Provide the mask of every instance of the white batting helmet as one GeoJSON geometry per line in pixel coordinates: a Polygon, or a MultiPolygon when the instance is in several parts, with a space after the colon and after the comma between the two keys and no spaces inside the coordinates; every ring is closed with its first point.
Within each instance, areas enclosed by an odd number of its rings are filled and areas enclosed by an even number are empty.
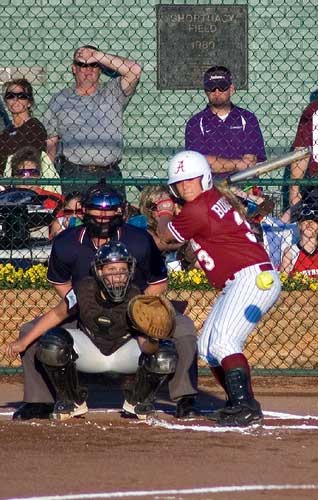
{"type": "Polygon", "coordinates": [[[209,164],[204,155],[194,151],[181,151],[171,158],[168,163],[168,181],[169,187],[174,196],[179,196],[175,190],[173,184],[180,181],[192,179],[198,177],[202,177],[201,183],[203,191],[209,190],[213,185],[211,169],[209,164]]]}

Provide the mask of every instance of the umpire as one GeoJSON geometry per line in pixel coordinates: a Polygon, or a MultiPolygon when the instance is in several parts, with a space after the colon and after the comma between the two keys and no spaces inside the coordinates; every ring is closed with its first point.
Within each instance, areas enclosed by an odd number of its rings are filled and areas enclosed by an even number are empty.
{"type": "MultiPolygon", "coordinates": [[[[90,188],[83,197],[82,204],[84,214],[83,225],[65,230],[55,238],[49,262],[48,279],[62,298],[83,278],[89,275],[91,264],[99,247],[112,239],[124,243],[130,253],[136,260],[136,270],[134,282],[143,293],[152,295],[164,293],[167,286],[167,273],[164,263],[152,238],[146,231],[126,224],[123,220],[125,205],[121,195],[101,182],[90,188]]],[[[197,392],[197,351],[196,332],[193,322],[186,316],[177,313],[174,337],[178,358],[175,374],[169,383],[170,398],[177,403],[175,417],[180,418],[194,416],[196,412],[194,405],[197,392]]],[[[48,418],[52,410],[54,397],[41,366],[36,360],[35,355],[38,342],[33,342],[21,356],[24,373],[24,403],[13,415],[13,420],[27,420],[35,418],[48,418]]],[[[20,333],[20,339],[31,329],[35,321],[22,325],[20,333]]],[[[74,327],[78,323],[75,318],[74,327]]]]}

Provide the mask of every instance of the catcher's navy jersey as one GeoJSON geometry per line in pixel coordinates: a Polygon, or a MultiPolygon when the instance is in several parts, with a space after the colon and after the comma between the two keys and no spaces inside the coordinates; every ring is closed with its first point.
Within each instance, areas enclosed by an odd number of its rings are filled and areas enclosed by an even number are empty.
{"type": "MultiPolygon", "coordinates": [[[[97,251],[85,227],[80,226],[65,230],[56,236],[54,240],[49,261],[48,276],[48,281],[54,284],[62,284],[71,281],[73,286],[80,280],[90,274],[91,264],[97,251]]],[[[136,258],[136,272],[133,282],[143,291],[150,284],[167,281],[167,273],[166,268],[159,251],[153,239],[147,231],[123,223],[123,225],[118,232],[118,240],[126,246],[130,254],[136,258]]]]}

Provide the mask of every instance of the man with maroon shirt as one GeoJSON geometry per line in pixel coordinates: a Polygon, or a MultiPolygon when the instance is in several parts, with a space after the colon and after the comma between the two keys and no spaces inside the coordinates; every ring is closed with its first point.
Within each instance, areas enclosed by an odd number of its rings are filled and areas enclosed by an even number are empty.
{"type": "MultiPolygon", "coordinates": [[[[306,107],[301,116],[293,146],[295,150],[310,146],[312,147],[312,156],[303,159],[293,163],[291,166],[291,179],[303,179],[308,168],[309,177],[318,177],[318,101],[313,101],[306,107]]],[[[290,204],[293,205],[300,201],[301,201],[301,194],[298,186],[291,186],[290,191],[290,204]]]]}
{"type": "Polygon", "coordinates": [[[281,287],[278,273],[273,269],[266,251],[257,241],[244,217],[244,213],[235,196],[226,188],[213,186],[211,170],[205,156],[193,151],[184,151],[174,156],[169,162],[168,183],[175,196],[182,199],[184,204],[180,213],[173,218],[173,206],[167,207],[166,200],[157,204],[159,219],[158,233],[162,240],[183,242],[189,240],[200,264],[212,286],[222,288],[223,292],[218,299],[208,316],[199,340],[199,354],[209,363],[212,372],[227,394],[228,399],[226,407],[210,417],[220,425],[231,426],[246,426],[262,421],[261,405],[255,400],[252,388],[249,365],[242,351],[246,340],[262,317],[276,301],[280,293],[281,287]]]}

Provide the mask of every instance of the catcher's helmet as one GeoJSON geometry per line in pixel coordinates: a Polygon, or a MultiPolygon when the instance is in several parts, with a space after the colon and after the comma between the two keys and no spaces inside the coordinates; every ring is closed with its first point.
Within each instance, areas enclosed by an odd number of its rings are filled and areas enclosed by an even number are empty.
{"type": "Polygon", "coordinates": [[[125,207],[125,202],[121,195],[115,190],[109,187],[105,184],[100,183],[89,189],[83,196],[81,202],[84,212],[83,222],[91,236],[96,237],[106,238],[113,235],[116,230],[123,224],[123,215],[125,207]],[[113,211],[116,213],[112,216],[106,215],[95,216],[88,212],[92,210],[105,211],[113,211]]]}
{"type": "Polygon", "coordinates": [[[201,183],[203,191],[209,190],[213,185],[211,169],[209,164],[204,156],[197,152],[193,151],[181,151],[170,159],[168,165],[168,183],[171,191],[174,196],[179,197],[179,195],[174,185],[176,183],[185,180],[191,179],[202,176],[201,183]]]}
{"type": "Polygon", "coordinates": [[[126,295],[129,286],[135,271],[135,258],[130,255],[125,245],[120,242],[111,241],[107,244],[101,246],[96,254],[93,265],[93,270],[98,284],[102,291],[106,292],[107,296],[114,302],[122,302],[126,295]],[[104,265],[114,263],[127,263],[127,268],[123,270],[112,269],[112,266],[109,266],[109,270],[105,270],[104,265]]]}

